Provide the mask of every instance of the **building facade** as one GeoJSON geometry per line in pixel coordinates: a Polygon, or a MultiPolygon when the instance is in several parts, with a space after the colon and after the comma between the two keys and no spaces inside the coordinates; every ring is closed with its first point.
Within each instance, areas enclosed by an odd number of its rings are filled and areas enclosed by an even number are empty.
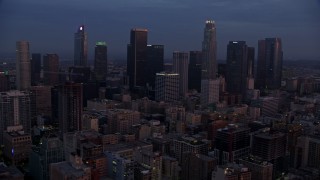
{"type": "Polygon", "coordinates": [[[18,90],[27,90],[30,88],[31,84],[31,66],[30,59],[29,46],[29,42],[27,41],[20,41],[16,42],[16,86],[18,90]]]}
{"type": "Polygon", "coordinates": [[[87,32],[85,32],[85,28],[84,25],[81,25],[78,29],[76,33],[74,35],[74,65],[77,66],[87,66],[88,45],[87,38],[87,32]]]}

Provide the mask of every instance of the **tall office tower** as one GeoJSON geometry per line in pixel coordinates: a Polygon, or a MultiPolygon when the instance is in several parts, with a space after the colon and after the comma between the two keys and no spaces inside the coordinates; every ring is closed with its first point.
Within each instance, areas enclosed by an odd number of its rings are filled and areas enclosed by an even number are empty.
{"type": "Polygon", "coordinates": [[[254,47],[248,47],[247,51],[248,59],[247,57],[247,62],[248,68],[247,66],[248,74],[247,72],[248,76],[249,77],[253,78],[254,76],[254,72],[255,74],[254,69],[255,54],[255,50],[254,47]]]}
{"type": "Polygon", "coordinates": [[[229,124],[226,128],[220,129],[218,129],[216,138],[215,139],[216,148],[214,150],[217,158],[220,165],[225,165],[225,164],[234,162],[239,159],[243,157],[248,156],[250,152],[250,128],[244,127],[238,127],[238,125],[233,124],[229,124]]]}
{"type": "Polygon", "coordinates": [[[273,178],[280,177],[278,176],[282,174],[281,173],[286,171],[288,164],[286,160],[286,147],[287,139],[286,134],[278,132],[258,132],[252,136],[252,147],[251,152],[252,154],[261,158],[265,161],[270,161],[273,165],[273,178]]]}
{"type": "Polygon", "coordinates": [[[208,89],[213,82],[210,82],[216,78],[217,70],[216,54],[217,54],[216,32],[215,22],[211,20],[207,20],[205,25],[204,32],[204,38],[202,44],[202,61],[201,90],[201,104],[204,106],[209,105],[207,104],[213,103],[208,99],[211,95],[208,94],[212,92],[212,89],[208,89]]]}
{"type": "Polygon", "coordinates": [[[172,102],[180,100],[179,99],[179,74],[175,73],[169,73],[161,72],[163,73],[158,73],[156,74],[155,87],[155,100],[158,101],[172,102]]]}
{"type": "Polygon", "coordinates": [[[58,114],[59,120],[59,129],[61,132],[61,136],[63,132],[64,133],[69,132],[78,131],[82,129],[82,120],[83,102],[83,89],[82,84],[78,83],[67,83],[58,87],[58,102],[59,116],[58,114]]]}
{"type": "Polygon", "coordinates": [[[107,47],[106,42],[96,42],[95,51],[94,67],[94,71],[95,75],[97,81],[101,82],[105,82],[106,81],[107,71],[107,47]]]}
{"type": "Polygon", "coordinates": [[[26,90],[30,88],[31,84],[31,66],[30,61],[29,46],[29,42],[25,41],[20,41],[16,42],[16,86],[18,90],[26,90]]]}
{"type": "Polygon", "coordinates": [[[227,88],[227,92],[232,93],[241,94],[245,96],[247,88],[248,66],[248,49],[245,41],[230,41],[227,47],[227,71],[226,76],[227,88]]]}
{"type": "Polygon", "coordinates": [[[189,60],[189,56],[187,52],[180,52],[176,51],[174,52],[173,53],[173,72],[179,74],[179,92],[180,96],[184,97],[188,91],[188,72],[189,60]]]}
{"type": "Polygon", "coordinates": [[[162,45],[147,45],[147,76],[147,82],[153,89],[155,86],[156,73],[160,73],[160,72],[164,71],[164,46],[162,45]]]}
{"type": "Polygon", "coordinates": [[[146,73],[147,49],[147,40],[148,30],[146,29],[132,29],[130,35],[130,44],[128,44],[127,49],[127,71],[129,78],[129,83],[130,89],[134,89],[133,88],[138,86],[142,87],[146,85],[146,79],[147,77],[145,71],[146,73]]]}
{"type": "Polygon", "coordinates": [[[49,165],[52,163],[57,163],[63,161],[64,161],[64,157],[63,144],[61,140],[57,137],[56,137],[52,135],[50,136],[42,139],[42,143],[39,148],[33,150],[31,153],[29,160],[30,176],[31,174],[32,179],[41,180],[48,180],[50,179],[49,174],[49,165]]]}
{"type": "MultiPolygon", "coordinates": [[[[38,115],[47,116],[47,117],[51,117],[52,113],[51,106],[52,108],[51,101],[51,86],[32,86],[30,89],[31,107],[31,117],[34,119],[36,119],[38,115]]],[[[31,123],[34,124],[34,122],[31,123]]]]}
{"type": "Polygon", "coordinates": [[[258,43],[258,58],[256,83],[256,87],[261,89],[277,89],[281,87],[282,70],[283,56],[282,46],[281,39],[279,38],[267,38],[264,40],[259,40],[258,43]]]}
{"type": "Polygon", "coordinates": [[[53,85],[51,86],[58,85],[59,83],[59,56],[56,54],[45,54],[47,55],[43,56],[43,66],[44,80],[44,84],[49,85],[53,85]]]}
{"type": "Polygon", "coordinates": [[[84,25],[81,25],[78,29],[78,30],[74,35],[74,65],[77,66],[87,66],[87,58],[88,50],[87,43],[88,45],[87,38],[87,34],[85,31],[84,25]]]}
{"type": "Polygon", "coordinates": [[[199,93],[201,90],[201,83],[202,57],[202,52],[200,51],[190,51],[189,54],[189,61],[188,84],[188,88],[197,90],[199,93]]]}
{"type": "Polygon", "coordinates": [[[202,79],[214,79],[216,78],[217,70],[217,65],[216,58],[217,50],[216,35],[216,31],[215,22],[211,20],[207,20],[206,23],[204,30],[204,38],[202,44],[202,79]]]}
{"type": "Polygon", "coordinates": [[[40,82],[41,66],[41,54],[39,53],[33,53],[31,57],[32,57],[31,60],[31,85],[36,85],[40,82]]]}
{"type": "Polygon", "coordinates": [[[30,97],[28,93],[21,91],[14,90],[12,91],[4,92],[0,93],[0,144],[2,144],[3,140],[3,132],[10,126],[15,126],[22,125],[25,132],[30,133],[31,128],[30,101],[30,97]]]}

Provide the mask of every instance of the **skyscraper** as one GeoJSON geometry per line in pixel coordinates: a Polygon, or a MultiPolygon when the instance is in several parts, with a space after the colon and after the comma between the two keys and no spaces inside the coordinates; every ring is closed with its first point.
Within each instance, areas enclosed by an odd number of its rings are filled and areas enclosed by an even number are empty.
{"type": "Polygon", "coordinates": [[[190,51],[189,54],[189,61],[188,84],[188,88],[197,90],[199,93],[201,90],[201,80],[202,60],[202,52],[200,51],[190,51]]]}
{"type": "Polygon", "coordinates": [[[47,85],[58,85],[59,83],[59,56],[56,54],[46,54],[43,58],[43,67],[44,79],[44,83],[47,85]]]}
{"type": "Polygon", "coordinates": [[[158,73],[156,74],[155,87],[155,97],[156,101],[174,102],[179,100],[179,74],[175,73],[169,73],[161,72],[163,73],[158,73]]]}
{"type": "Polygon", "coordinates": [[[62,134],[63,133],[77,131],[81,130],[82,129],[81,122],[83,107],[83,89],[82,84],[78,83],[67,83],[64,85],[60,85],[58,88],[58,102],[59,116],[58,114],[59,120],[59,128],[62,134]]]}
{"type": "Polygon", "coordinates": [[[188,91],[188,74],[189,58],[189,54],[186,52],[180,52],[176,51],[174,52],[173,53],[173,71],[178,74],[179,74],[179,92],[180,96],[185,96],[185,95],[188,91]]]}
{"type": "Polygon", "coordinates": [[[147,82],[150,86],[154,88],[155,86],[156,73],[159,73],[163,71],[164,69],[164,46],[162,45],[147,45],[147,82]]]}
{"type": "Polygon", "coordinates": [[[41,54],[39,53],[34,53],[32,54],[31,63],[31,85],[37,85],[35,84],[39,83],[40,79],[41,67],[41,54]]]}
{"type": "Polygon", "coordinates": [[[129,78],[129,84],[131,89],[137,86],[142,86],[142,87],[146,85],[146,79],[145,70],[147,58],[147,40],[148,30],[146,29],[132,29],[130,35],[130,44],[128,44],[127,49],[127,71],[129,78]]]}
{"type": "Polygon", "coordinates": [[[107,71],[107,47],[106,42],[96,42],[95,51],[94,68],[94,70],[96,78],[99,82],[104,81],[106,81],[107,71]]]}
{"type": "Polygon", "coordinates": [[[244,96],[246,92],[247,87],[248,67],[248,48],[245,41],[230,41],[227,47],[227,71],[226,76],[227,88],[227,92],[232,93],[242,94],[244,96]]]}
{"type": "Polygon", "coordinates": [[[283,56],[282,46],[281,39],[279,38],[267,38],[264,40],[259,40],[258,43],[258,60],[257,71],[256,86],[257,88],[268,89],[277,89],[281,87],[282,70],[283,56]]]}
{"type": "Polygon", "coordinates": [[[4,92],[0,93],[0,144],[2,144],[3,136],[3,132],[10,126],[17,126],[22,125],[24,130],[28,133],[30,133],[31,125],[30,104],[30,97],[28,93],[21,91],[14,90],[12,91],[4,92]]]}
{"type": "Polygon", "coordinates": [[[216,78],[217,70],[217,62],[216,58],[217,50],[216,35],[216,31],[215,22],[211,20],[207,20],[206,23],[204,30],[204,38],[202,44],[202,79],[214,79],[216,78]]]}
{"type": "Polygon", "coordinates": [[[204,38],[202,44],[202,65],[201,86],[201,103],[204,107],[209,104],[214,103],[209,97],[213,97],[212,93],[215,92],[211,89],[211,84],[217,84],[213,82],[216,77],[217,71],[217,67],[216,56],[217,52],[216,35],[216,31],[215,22],[211,20],[207,20],[205,25],[204,32],[204,38]]]}
{"type": "Polygon", "coordinates": [[[87,34],[85,31],[84,25],[81,25],[78,29],[78,30],[74,35],[74,65],[77,66],[86,66],[87,64],[87,56],[88,52],[87,41],[87,34]]]}
{"type": "Polygon", "coordinates": [[[31,66],[30,61],[29,46],[29,42],[27,41],[20,41],[16,42],[16,85],[18,90],[26,90],[30,88],[31,84],[31,66]]]}

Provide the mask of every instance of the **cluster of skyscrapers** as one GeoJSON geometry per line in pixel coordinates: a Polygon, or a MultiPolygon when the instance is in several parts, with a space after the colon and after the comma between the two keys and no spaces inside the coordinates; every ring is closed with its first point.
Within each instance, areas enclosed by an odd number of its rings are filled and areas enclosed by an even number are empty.
{"type": "Polygon", "coordinates": [[[16,65],[11,69],[2,64],[0,71],[0,139],[3,153],[0,157],[0,177],[21,179],[25,177],[35,179],[101,179],[106,178],[123,180],[128,179],[176,180],[213,179],[269,180],[279,178],[315,179],[319,178],[320,158],[318,151],[320,144],[319,128],[320,112],[320,80],[314,77],[284,78],[282,42],[280,38],[267,38],[258,41],[257,51],[244,41],[228,41],[225,63],[217,61],[217,27],[214,21],[207,20],[203,31],[202,50],[172,51],[172,63],[164,63],[164,45],[148,44],[148,29],[131,28],[129,44],[127,46],[127,64],[123,65],[108,61],[108,51],[107,42],[97,41],[94,48],[94,67],[90,66],[88,54],[88,42],[87,33],[84,25],[79,26],[74,35],[74,56],[72,65],[61,62],[58,54],[48,53],[42,56],[38,52],[30,55],[29,42],[20,40],[16,44],[16,65]]]}

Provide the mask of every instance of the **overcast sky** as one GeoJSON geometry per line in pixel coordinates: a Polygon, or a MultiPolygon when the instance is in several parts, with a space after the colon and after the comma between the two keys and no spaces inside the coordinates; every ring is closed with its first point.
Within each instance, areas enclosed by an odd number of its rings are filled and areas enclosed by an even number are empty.
{"type": "Polygon", "coordinates": [[[73,52],[73,38],[78,26],[84,23],[88,33],[89,49],[89,59],[93,59],[94,43],[98,41],[107,41],[109,58],[126,57],[126,46],[129,41],[129,33],[131,28],[138,27],[149,29],[148,44],[165,44],[165,57],[170,59],[174,50],[182,51],[201,50],[201,45],[205,20],[210,19],[215,20],[217,29],[218,55],[219,59],[225,59],[227,42],[231,40],[245,40],[249,46],[257,47],[257,40],[269,37],[280,37],[282,40],[285,59],[313,59],[320,60],[320,0],[197,0],[0,0],[0,57],[9,54],[15,54],[15,42],[19,40],[29,40],[31,52],[50,53],[57,53],[62,58],[72,58],[73,52]]]}

